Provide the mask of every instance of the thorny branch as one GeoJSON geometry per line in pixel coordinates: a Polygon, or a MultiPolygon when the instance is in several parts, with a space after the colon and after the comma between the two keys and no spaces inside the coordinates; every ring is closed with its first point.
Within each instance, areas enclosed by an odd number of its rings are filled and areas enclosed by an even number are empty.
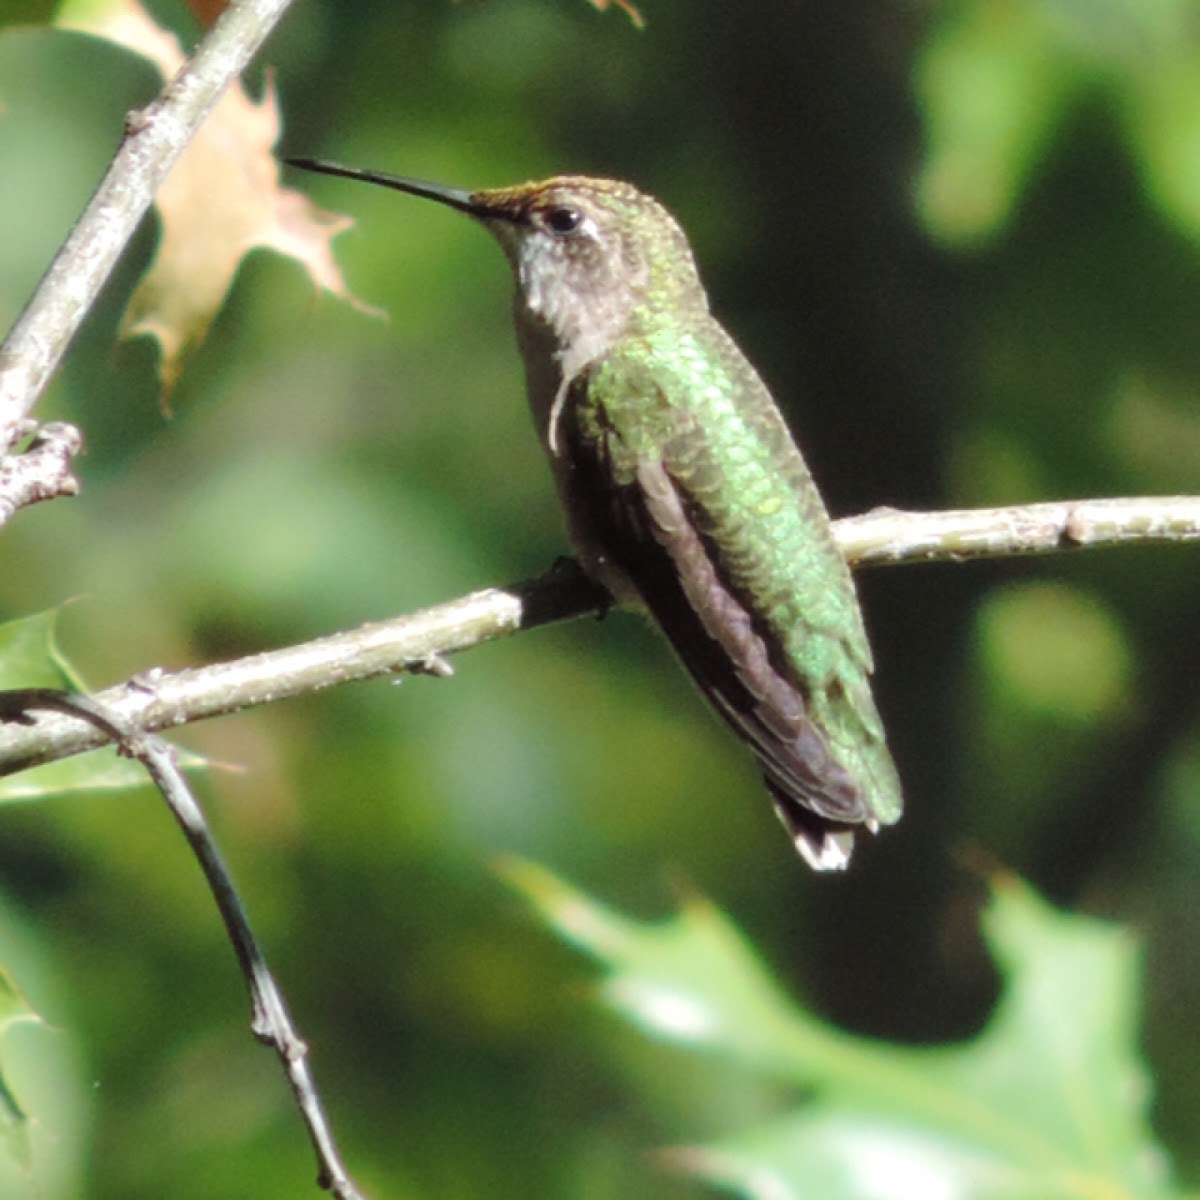
{"type": "Polygon", "coordinates": [[[52,689],[36,689],[0,692],[0,721],[28,728],[37,726],[31,712],[45,710],[60,713],[87,724],[103,741],[114,743],[122,754],[141,763],[167,803],[199,863],[232,944],[250,996],[252,1011],[251,1031],[260,1042],[273,1048],[279,1057],[316,1154],[319,1185],[339,1200],[365,1200],[348,1175],[334,1140],[308,1064],[308,1050],[293,1025],[281,991],[268,966],[223,859],[210,832],[201,807],[193,795],[178,764],[174,748],[163,739],[140,730],[93,698],[52,689]]]}
{"type": "MultiPolygon", "coordinates": [[[[340,683],[405,672],[449,674],[448,655],[525,629],[603,611],[610,598],[579,571],[556,568],[540,579],[506,589],[489,589],[397,618],[251,657],[170,673],[153,670],[95,696],[105,709],[140,729],[158,730],[310,692],[340,683]]],[[[1049,503],[1007,508],[916,513],[883,509],[834,523],[838,543],[849,562],[856,567],[917,562],[954,562],[974,558],[1053,553],[1075,549],[1158,543],[1200,543],[1200,495],[1049,503]]],[[[98,747],[106,738],[82,720],[53,715],[32,728],[0,727],[0,776],[98,747]]]]}

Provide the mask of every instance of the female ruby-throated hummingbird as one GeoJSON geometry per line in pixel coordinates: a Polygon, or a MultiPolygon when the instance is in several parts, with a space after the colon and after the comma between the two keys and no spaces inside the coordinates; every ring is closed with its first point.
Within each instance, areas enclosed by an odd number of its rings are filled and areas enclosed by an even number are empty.
{"type": "Polygon", "coordinates": [[[624,182],[567,175],[509,188],[469,191],[306,159],[290,159],[296,167],[371,182],[436,201],[475,217],[498,239],[516,278],[515,319],[534,419],[551,461],[570,532],[584,568],[617,598],[648,610],[709,702],[756,755],[780,816],[801,855],[818,870],[847,866],[856,827],[895,823],[901,812],[900,787],[868,683],[872,660],[850,574],[835,545],[824,505],[767,387],[712,315],[685,234],[663,206],[624,182]]]}

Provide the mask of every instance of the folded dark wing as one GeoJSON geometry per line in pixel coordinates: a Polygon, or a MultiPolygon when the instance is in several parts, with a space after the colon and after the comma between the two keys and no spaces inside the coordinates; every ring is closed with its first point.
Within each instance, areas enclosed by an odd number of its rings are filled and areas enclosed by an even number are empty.
{"type": "Polygon", "coordinates": [[[824,732],[811,720],[803,689],[778,668],[748,606],[727,581],[719,548],[700,532],[704,525],[680,479],[674,478],[661,456],[620,462],[621,448],[614,445],[615,431],[604,431],[601,421],[585,436],[569,426],[566,446],[577,503],[587,505],[586,521],[600,547],[631,581],[689,673],[714,707],[755,753],[781,817],[802,854],[817,868],[845,866],[856,826],[872,822],[872,809],[850,772],[834,757],[824,732]]]}

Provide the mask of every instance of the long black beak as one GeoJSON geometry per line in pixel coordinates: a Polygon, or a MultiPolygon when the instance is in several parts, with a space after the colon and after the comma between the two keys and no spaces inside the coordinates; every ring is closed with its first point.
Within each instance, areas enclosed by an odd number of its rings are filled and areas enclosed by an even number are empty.
{"type": "Polygon", "coordinates": [[[321,160],[306,158],[286,158],[287,164],[301,169],[373,183],[421,197],[427,198],[472,215],[482,215],[484,210],[474,199],[474,194],[468,191],[422,180],[400,177],[384,173],[349,167],[321,160]]]}

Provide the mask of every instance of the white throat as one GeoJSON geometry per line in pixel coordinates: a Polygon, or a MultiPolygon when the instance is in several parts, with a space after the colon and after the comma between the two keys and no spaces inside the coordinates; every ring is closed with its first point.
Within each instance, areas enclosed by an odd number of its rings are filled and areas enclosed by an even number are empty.
{"type": "Polygon", "coordinates": [[[556,353],[564,380],[568,382],[607,352],[626,329],[636,299],[632,282],[614,274],[588,282],[593,286],[581,286],[569,279],[569,265],[534,239],[526,239],[516,249],[516,273],[525,305],[531,314],[552,332],[557,343],[556,353]]]}

